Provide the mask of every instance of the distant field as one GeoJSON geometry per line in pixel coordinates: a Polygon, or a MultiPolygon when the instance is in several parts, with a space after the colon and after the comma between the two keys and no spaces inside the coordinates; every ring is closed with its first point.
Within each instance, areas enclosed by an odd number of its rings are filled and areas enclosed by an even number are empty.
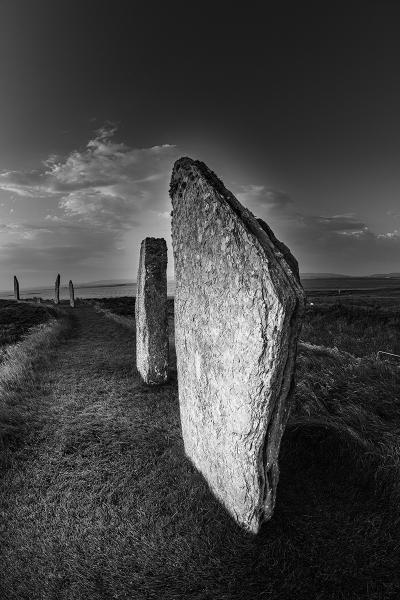
{"type": "Polygon", "coordinates": [[[348,278],[329,278],[307,279],[302,279],[302,284],[305,290],[342,290],[372,290],[384,292],[384,291],[397,290],[400,295],[400,279],[394,278],[388,278],[350,277],[348,278]]]}
{"type": "MultiPolygon", "coordinates": [[[[96,304],[102,308],[109,310],[119,315],[127,317],[135,318],[135,297],[129,296],[122,296],[124,297],[100,298],[93,298],[86,301],[92,304],[96,304]]],[[[168,308],[169,316],[173,316],[174,299],[170,297],[168,299],[168,308]]]]}
{"type": "Polygon", "coordinates": [[[0,346],[16,343],[31,327],[47,321],[52,317],[58,316],[55,309],[49,306],[24,303],[19,303],[15,301],[0,300],[0,346]]]}
{"type": "MultiPolygon", "coordinates": [[[[301,340],[314,344],[335,347],[358,356],[365,356],[376,354],[379,350],[400,354],[400,290],[392,289],[369,290],[365,289],[360,293],[332,294],[330,290],[308,290],[308,301],[301,336],[301,340]]],[[[134,319],[135,311],[135,298],[129,297],[93,299],[91,302],[120,315],[134,319]]],[[[174,298],[169,298],[169,317],[173,320],[174,310],[174,298]]]]}

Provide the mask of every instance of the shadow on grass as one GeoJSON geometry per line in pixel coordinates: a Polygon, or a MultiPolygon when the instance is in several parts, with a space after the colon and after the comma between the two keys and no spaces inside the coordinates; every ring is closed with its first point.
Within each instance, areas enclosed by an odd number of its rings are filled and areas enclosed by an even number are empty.
{"type": "MultiPolygon", "coordinates": [[[[109,462],[112,455],[116,458],[110,440],[114,439],[125,467],[101,489],[110,491],[109,504],[101,518],[108,514],[108,528],[101,538],[107,554],[102,557],[101,590],[100,598],[113,594],[128,598],[135,591],[143,598],[154,598],[162,592],[162,598],[230,599],[255,598],[388,598],[398,587],[396,571],[398,535],[398,510],[384,500],[374,478],[377,462],[339,432],[320,427],[296,427],[287,431],[282,444],[280,481],[277,506],[273,519],[264,525],[258,537],[243,533],[211,494],[203,478],[185,457],[180,433],[177,398],[166,385],[164,389],[138,389],[136,409],[129,427],[118,426],[116,419],[106,427],[103,421],[95,440],[83,435],[84,444],[91,449],[90,460],[94,461],[93,446],[95,442],[97,460],[109,462]],[[123,536],[115,527],[122,513],[124,518],[123,536]]],[[[84,559],[88,572],[93,574],[93,558],[85,548],[84,559]]]]}
{"type": "Polygon", "coordinates": [[[397,512],[389,506],[384,508],[373,477],[373,463],[367,471],[357,458],[358,448],[343,445],[339,434],[321,429],[311,431],[300,429],[287,432],[283,440],[278,503],[273,519],[264,525],[259,535],[254,537],[241,531],[211,494],[204,480],[184,456],[182,446],[164,447],[164,452],[158,454],[156,463],[157,489],[150,485],[151,497],[146,489],[139,491],[140,510],[148,525],[141,524],[141,530],[147,530],[140,571],[142,590],[151,594],[163,582],[165,598],[307,598],[311,597],[326,598],[387,598],[399,587],[396,573],[398,530],[396,535],[394,521],[397,512]]]}
{"type": "Polygon", "coordinates": [[[159,388],[150,388],[140,383],[125,400],[120,423],[115,417],[108,422],[99,414],[99,430],[91,441],[87,432],[82,437],[89,450],[88,464],[99,464],[103,475],[110,471],[109,479],[98,484],[94,506],[102,505],[100,498],[108,498],[94,527],[93,544],[105,549],[103,555],[96,554],[97,571],[87,540],[80,556],[90,576],[97,581],[94,589],[87,578],[77,597],[82,598],[92,589],[93,598],[122,597],[177,599],[218,600],[316,598],[394,598],[400,588],[397,574],[399,531],[398,489],[395,484],[400,472],[396,460],[384,467],[391,446],[383,442],[381,452],[362,446],[348,434],[346,428],[303,424],[289,427],[283,439],[280,462],[281,472],[276,511],[271,521],[265,524],[257,537],[244,533],[212,495],[205,481],[185,456],[180,431],[178,395],[175,381],[159,388]]]}

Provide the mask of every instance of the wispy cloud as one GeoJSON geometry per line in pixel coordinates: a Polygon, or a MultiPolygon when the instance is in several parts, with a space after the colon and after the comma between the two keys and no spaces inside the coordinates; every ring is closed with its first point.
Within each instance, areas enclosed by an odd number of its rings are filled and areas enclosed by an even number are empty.
{"type": "Polygon", "coordinates": [[[37,268],[60,265],[60,260],[82,264],[102,256],[109,260],[118,256],[125,246],[124,234],[132,229],[138,239],[148,234],[147,230],[158,214],[165,213],[169,207],[168,187],[171,169],[178,152],[177,147],[167,144],[144,148],[135,148],[115,140],[117,129],[112,123],[99,128],[83,149],[73,151],[65,156],[51,155],[37,169],[29,171],[4,171],[0,173],[0,189],[11,193],[36,207],[40,205],[37,200],[45,200],[46,212],[35,219],[31,217],[24,222],[15,221],[1,226],[2,242],[0,261],[3,265],[12,265],[14,269],[36,264],[37,268]]]}
{"type": "Polygon", "coordinates": [[[330,270],[358,272],[361,267],[365,273],[376,271],[397,270],[395,257],[400,254],[400,235],[398,230],[381,233],[374,232],[363,219],[352,213],[325,215],[307,214],[299,209],[288,193],[281,190],[275,190],[264,185],[250,184],[251,185],[236,187],[236,196],[258,216],[266,220],[281,239],[287,243],[299,260],[300,268],[323,271],[330,270]]]}
{"type": "MultiPolygon", "coordinates": [[[[168,187],[172,165],[178,154],[178,148],[168,144],[144,148],[135,148],[116,140],[117,134],[116,126],[108,124],[99,129],[83,149],[75,150],[64,156],[50,155],[37,169],[29,171],[5,171],[0,173],[0,189],[13,194],[16,211],[0,228],[1,241],[0,263],[14,269],[55,268],[63,261],[80,265],[96,265],[101,268],[105,260],[120,259],[123,252],[130,272],[135,273],[132,258],[140,240],[147,235],[169,235],[170,202],[168,196],[168,187]],[[35,218],[21,219],[17,203],[19,197],[22,204],[32,203],[36,208],[35,199],[44,199],[45,212],[35,218]]],[[[400,252],[400,235],[398,230],[374,233],[360,215],[350,212],[343,214],[308,214],[300,209],[288,192],[263,184],[231,186],[239,200],[256,215],[265,219],[280,238],[287,243],[299,260],[300,268],[307,270],[344,270],[357,272],[360,264],[365,264],[365,272],[399,269],[392,266],[400,252]]]]}
{"type": "Polygon", "coordinates": [[[110,125],[98,129],[94,138],[88,141],[86,149],[73,151],[67,157],[51,156],[43,163],[42,168],[28,172],[10,171],[0,173],[0,189],[25,197],[40,198],[56,198],[59,207],[66,217],[86,222],[96,227],[104,227],[110,229],[124,228],[137,223],[138,215],[157,204],[160,187],[167,184],[172,162],[176,158],[177,152],[176,147],[168,144],[140,149],[132,148],[113,139],[117,127],[110,125]]]}
{"type": "Polygon", "coordinates": [[[238,187],[236,191],[237,198],[245,205],[252,205],[260,209],[267,207],[270,212],[282,212],[293,206],[293,202],[289,194],[281,190],[276,190],[263,185],[248,184],[250,185],[243,185],[238,187]]]}

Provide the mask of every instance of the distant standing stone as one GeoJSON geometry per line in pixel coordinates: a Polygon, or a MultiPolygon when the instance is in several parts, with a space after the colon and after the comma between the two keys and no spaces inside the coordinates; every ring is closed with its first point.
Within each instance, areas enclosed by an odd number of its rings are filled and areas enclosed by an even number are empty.
{"type": "Polygon", "coordinates": [[[304,294],[299,280],[297,263],[287,247],[276,239],[267,224],[258,221],[233,195],[204,163],[183,157],[174,164],[170,192],[173,206],[172,235],[175,263],[176,292],[175,299],[175,334],[181,423],[186,454],[207,480],[211,489],[241,526],[254,533],[258,531],[263,521],[270,519],[274,509],[279,472],[278,457],[281,439],[290,412],[297,342],[304,305],[304,294]]]}
{"type": "Polygon", "coordinates": [[[69,283],[69,290],[70,302],[70,306],[74,308],[75,307],[74,288],[72,280],[70,280],[69,283]]]}
{"type": "Polygon", "coordinates": [[[150,385],[162,384],[168,380],[169,353],[168,338],[167,289],[167,247],[164,238],[146,238],[141,242],[140,258],[137,281],[137,292],[135,308],[136,332],[136,352],[137,368],[144,382],[150,385]]]}
{"type": "Polygon", "coordinates": [[[19,283],[19,282],[16,276],[14,276],[14,295],[15,299],[19,301],[20,300],[19,283]]]}
{"type": "Polygon", "coordinates": [[[55,304],[59,304],[60,299],[59,301],[60,283],[60,274],[58,274],[55,283],[55,295],[54,302],[55,304]]]}

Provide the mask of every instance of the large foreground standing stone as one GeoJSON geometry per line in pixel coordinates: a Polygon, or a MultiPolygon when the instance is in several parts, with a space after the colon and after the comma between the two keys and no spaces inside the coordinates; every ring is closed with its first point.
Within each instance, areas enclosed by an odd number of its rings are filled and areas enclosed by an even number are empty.
{"type": "Polygon", "coordinates": [[[135,308],[136,330],[136,346],[137,368],[145,383],[152,385],[165,383],[168,378],[169,353],[168,338],[167,287],[167,247],[164,238],[147,238],[141,243],[140,258],[137,281],[137,292],[135,308]]]}
{"type": "Polygon", "coordinates": [[[58,274],[55,283],[55,293],[54,302],[55,304],[59,304],[60,284],[60,274],[58,274]]]}
{"type": "Polygon", "coordinates": [[[20,299],[19,282],[16,276],[14,276],[14,295],[15,299],[19,301],[20,299]]]}
{"type": "Polygon", "coordinates": [[[267,225],[259,221],[226,189],[221,181],[201,162],[183,158],[174,163],[170,191],[173,205],[172,234],[175,262],[176,291],[175,300],[175,331],[181,423],[186,454],[205,477],[213,491],[240,525],[252,532],[257,532],[262,522],[272,517],[279,474],[278,459],[280,443],[290,410],[297,342],[304,305],[304,294],[299,280],[297,262],[286,246],[277,240],[267,225]]]}

